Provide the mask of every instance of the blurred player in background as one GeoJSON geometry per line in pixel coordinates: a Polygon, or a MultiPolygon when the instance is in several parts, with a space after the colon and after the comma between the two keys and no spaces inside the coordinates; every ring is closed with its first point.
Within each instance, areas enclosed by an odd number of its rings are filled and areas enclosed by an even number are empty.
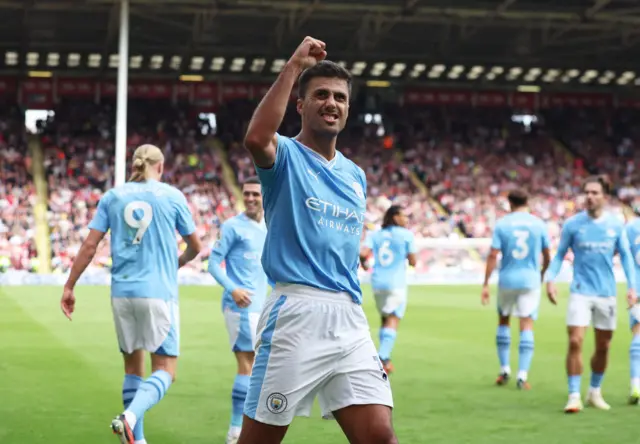
{"type": "Polygon", "coordinates": [[[335,417],[351,443],[397,444],[391,418],[392,398],[390,385],[370,334],[368,322],[361,305],[362,297],[358,275],[360,242],[366,208],[366,178],[362,170],[336,150],[336,140],[347,121],[351,88],[351,74],[336,63],[324,61],[326,54],[324,42],[307,37],[299,46],[257,108],[249,124],[244,143],[252,155],[261,182],[266,222],[268,229],[262,261],[266,274],[277,285],[266,301],[259,323],[257,352],[245,405],[240,444],[264,444],[281,443],[294,416],[309,416],[316,394],[325,419],[335,417]],[[277,134],[289,103],[292,89],[297,80],[298,84],[297,110],[302,119],[302,130],[294,139],[277,134]]]}
{"type": "Polygon", "coordinates": [[[111,229],[111,254],[113,262],[111,282],[111,301],[118,342],[124,358],[125,376],[122,393],[125,412],[112,421],[111,428],[123,444],[146,444],[143,434],[143,414],[163,398],[175,378],[179,346],[178,269],[196,257],[202,248],[195,231],[195,225],[185,197],[181,191],[160,181],[163,171],[164,157],[160,149],[152,145],[142,145],[136,149],[133,158],[133,172],[128,183],[110,190],[101,198],[95,215],[89,226],[90,232],[73,264],[61,301],[62,312],[70,319],[75,307],[74,287],[87,266],[91,263],[100,242],[111,229]],[[188,248],[179,257],[176,241],[176,229],[186,242],[188,248]],[[145,381],[145,350],[151,353],[152,375],[145,381]]]}
{"type": "Polygon", "coordinates": [[[563,226],[557,253],[552,262],[545,278],[549,298],[555,301],[557,296],[557,290],[553,282],[561,269],[564,258],[570,247],[574,254],[573,269],[573,280],[571,284],[568,304],[567,319],[569,342],[566,364],[568,379],[569,398],[564,411],[572,414],[581,411],[583,407],[580,392],[581,387],[582,361],[582,346],[586,329],[592,324],[595,330],[595,350],[591,360],[591,378],[587,401],[591,405],[599,409],[607,410],[611,407],[604,401],[601,391],[601,385],[607,364],[609,347],[617,322],[616,283],[613,266],[613,257],[617,250],[620,255],[628,286],[627,298],[630,308],[636,303],[635,282],[635,271],[624,224],[615,216],[604,211],[605,197],[610,191],[610,183],[605,176],[593,176],[586,179],[583,188],[586,197],[586,210],[577,214],[566,220],[563,226]]]}
{"type": "Polygon", "coordinates": [[[245,212],[227,220],[222,224],[220,238],[215,244],[211,252],[208,269],[210,273],[224,289],[222,307],[231,347],[237,359],[237,372],[232,391],[232,414],[226,444],[235,444],[239,438],[243,417],[243,409],[249,384],[249,380],[254,359],[254,348],[256,341],[256,329],[268,288],[267,278],[261,264],[261,257],[266,236],[266,227],[263,217],[261,187],[258,177],[246,179],[242,188],[245,212]],[[221,266],[222,260],[226,262],[226,275],[221,266]]]}
{"type": "Polygon", "coordinates": [[[361,260],[363,268],[367,269],[366,259],[373,253],[374,263],[371,282],[377,308],[382,318],[382,324],[379,334],[380,343],[378,352],[385,371],[389,374],[394,370],[391,361],[391,355],[397,335],[398,324],[404,315],[407,303],[407,285],[406,280],[407,262],[414,267],[416,263],[414,236],[406,227],[407,219],[400,207],[394,205],[387,210],[384,216],[381,230],[369,234],[365,241],[365,245],[361,250],[361,260]]]}
{"type": "Polygon", "coordinates": [[[528,213],[528,195],[523,190],[514,190],[507,194],[511,212],[496,222],[494,231],[491,250],[487,259],[485,277],[481,298],[483,305],[488,304],[490,299],[489,280],[496,266],[498,253],[502,255],[498,286],[498,323],[496,342],[501,369],[496,381],[497,385],[504,385],[509,381],[511,373],[510,362],[510,346],[511,342],[510,317],[514,316],[520,318],[519,359],[519,368],[516,387],[527,390],[531,388],[527,380],[534,352],[534,340],[533,325],[537,317],[541,296],[541,286],[542,278],[550,262],[549,237],[546,225],[541,219],[528,213]],[[542,269],[540,261],[542,256],[542,269]]]}
{"type": "MultiPolygon", "coordinates": [[[[629,358],[630,356],[630,378],[631,392],[629,400],[630,404],[640,404],[640,306],[636,303],[630,310],[629,316],[630,320],[630,327],[633,335],[630,347],[629,358]]],[[[636,279],[635,284],[636,296],[640,288],[640,218],[635,218],[627,224],[626,231],[635,265],[635,273],[636,279]]]]}

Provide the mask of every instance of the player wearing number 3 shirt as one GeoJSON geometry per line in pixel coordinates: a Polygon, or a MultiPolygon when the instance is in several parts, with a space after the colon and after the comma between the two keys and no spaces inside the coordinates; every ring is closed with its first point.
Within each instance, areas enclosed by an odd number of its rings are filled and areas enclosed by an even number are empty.
{"type": "Polygon", "coordinates": [[[61,302],[63,312],[71,319],[75,302],[73,291],[75,284],[94,256],[97,246],[107,232],[111,231],[111,254],[113,261],[111,281],[111,302],[118,342],[125,361],[125,376],[122,392],[125,411],[112,421],[111,428],[123,444],[145,444],[142,427],[144,413],[160,401],[174,380],[179,347],[178,269],[197,256],[202,246],[195,232],[195,225],[184,195],[178,189],[159,181],[163,172],[164,156],[158,148],[152,145],[141,145],[135,152],[133,158],[133,173],[129,182],[110,190],[101,198],[95,215],[89,226],[90,232],[74,262],[61,302]],[[145,380],[144,351],[151,352],[152,375],[145,380]],[[187,250],[179,257],[176,238],[176,230],[187,243],[187,250]]]}
{"type": "Polygon", "coordinates": [[[534,350],[533,324],[536,319],[541,296],[541,285],[542,277],[550,262],[549,237],[544,221],[528,213],[528,196],[523,190],[512,190],[508,196],[511,213],[497,221],[494,229],[491,249],[487,261],[484,284],[482,291],[482,303],[486,305],[489,301],[489,279],[496,266],[498,253],[502,255],[499,275],[497,304],[499,321],[496,336],[496,345],[501,368],[496,384],[503,385],[509,381],[511,372],[509,359],[511,339],[510,334],[510,317],[514,316],[520,318],[519,359],[519,369],[517,379],[517,388],[527,390],[531,387],[527,381],[534,350]]]}
{"type": "Polygon", "coordinates": [[[391,353],[395,342],[399,321],[403,318],[406,308],[407,298],[406,268],[407,262],[413,267],[416,263],[414,237],[412,233],[406,228],[407,220],[400,207],[393,205],[387,211],[383,219],[382,229],[368,235],[361,251],[361,262],[366,270],[366,260],[372,252],[375,260],[372,275],[372,286],[377,308],[382,318],[382,326],[379,333],[379,356],[384,368],[387,373],[392,373],[394,369],[391,360],[391,353]]]}

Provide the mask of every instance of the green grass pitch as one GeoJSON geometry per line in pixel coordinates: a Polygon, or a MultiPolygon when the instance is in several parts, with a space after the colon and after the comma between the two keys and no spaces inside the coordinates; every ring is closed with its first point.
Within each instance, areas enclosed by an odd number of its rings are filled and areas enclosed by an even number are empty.
{"type": "MultiPolygon", "coordinates": [[[[640,409],[626,405],[628,390],[628,350],[630,335],[624,301],[624,287],[620,287],[619,328],[614,338],[609,369],[602,388],[606,400],[614,407],[608,412],[587,409],[581,414],[569,417],[561,412],[567,397],[564,364],[566,341],[564,322],[567,288],[561,287],[561,304],[554,308],[544,298],[536,328],[536,348],[530,379],[534,390],[520,393],[512,382],[507,388],[493,385],[498,369],[495,347],[496,313],[494,307],[480,307],[478,286],[411,287],[408,313],[400,328],[394,352],[395,373],[391,378],[395,401],[394,424],[401,444],[430,443],[516,444],[623,443],[637,440],[640,409]]],[[[117,348],[106,286],[77,288],[77,309],[73,323],[65,319],[59,308],[60,287],[7,287],[0,289],[0,443],[13,444],[105,444],[117,442],[109,428],[110,421],[121,409],[122,362],[117,348]]],[[[177,381],[162,402],[145,416],[146,437],[150,444],[175,444],[224,443],[229,417],[231,388],[236,364],[229,348],[220,308],[220,288],[188,287],[181,288],[182,352],[177,381]]],[[[316,406],[314,418],[296,418],[284,442],[311,444],[346,442],[335,422],[321,420],[316,406]]],[[[377,344],[378,320],[368,287],[365,306],[377,344]]],[[[517,368],[517,331],[514,323],[512,337],[512,368],[517,368]]],[[[593,343],[590,333],[585,354],[587,364],[593,343]]],[[[588,371],[583,378],[583,394],[588,384],[588,371]]]]}

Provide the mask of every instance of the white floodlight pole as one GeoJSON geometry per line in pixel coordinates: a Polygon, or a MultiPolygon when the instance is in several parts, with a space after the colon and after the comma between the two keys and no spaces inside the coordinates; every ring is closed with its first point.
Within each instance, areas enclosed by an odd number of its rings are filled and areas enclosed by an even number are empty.
{"type": "Polygon", "coordinates": [[[115,185],[118,186],[125,183],[126,169],[127,118],[128,85],[129,49],[129,0],[121,0],[120,7],[119,53],[118,75],[117,82],[116,134],[115,143],[115,185]]]}

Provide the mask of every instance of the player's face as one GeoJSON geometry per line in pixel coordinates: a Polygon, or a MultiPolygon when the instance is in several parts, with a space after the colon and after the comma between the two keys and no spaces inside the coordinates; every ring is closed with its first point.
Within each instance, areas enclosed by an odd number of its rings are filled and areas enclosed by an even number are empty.
{"type": "Polygon", "coordinates": [[[595,211],[600,209],[603,207],[605,198],[602,186],[600,183],[587,183],[584,188],[585,200],[587,210],[591,211],[595,211]]]}
{"type": "Polygon", "coordinates": [[[401,212],[402,213],[398,213],[394,218],[395,221],[398,226],[402,227],[406,227],[407,225],[407,218],[405,214],[401,212]]]}
{"type": "Polygon", "coordinates": [[[246,210],[247,215],[251,217],[258,215],[262,209],[262,205],[261,184],[245,184],[243,187],[243,199],[246,210]]]}
{"type": "Polygon", "coordinates": [[[321,135],[325,135],[334,137],[345,127],[349,109],[349,91],[347,81],[342,79],[336,78],[317,77],[310,79],[304,99],[298,99],[297,106],[298,113],[302,116],[302,125],[312,132],[321,135]]]}

